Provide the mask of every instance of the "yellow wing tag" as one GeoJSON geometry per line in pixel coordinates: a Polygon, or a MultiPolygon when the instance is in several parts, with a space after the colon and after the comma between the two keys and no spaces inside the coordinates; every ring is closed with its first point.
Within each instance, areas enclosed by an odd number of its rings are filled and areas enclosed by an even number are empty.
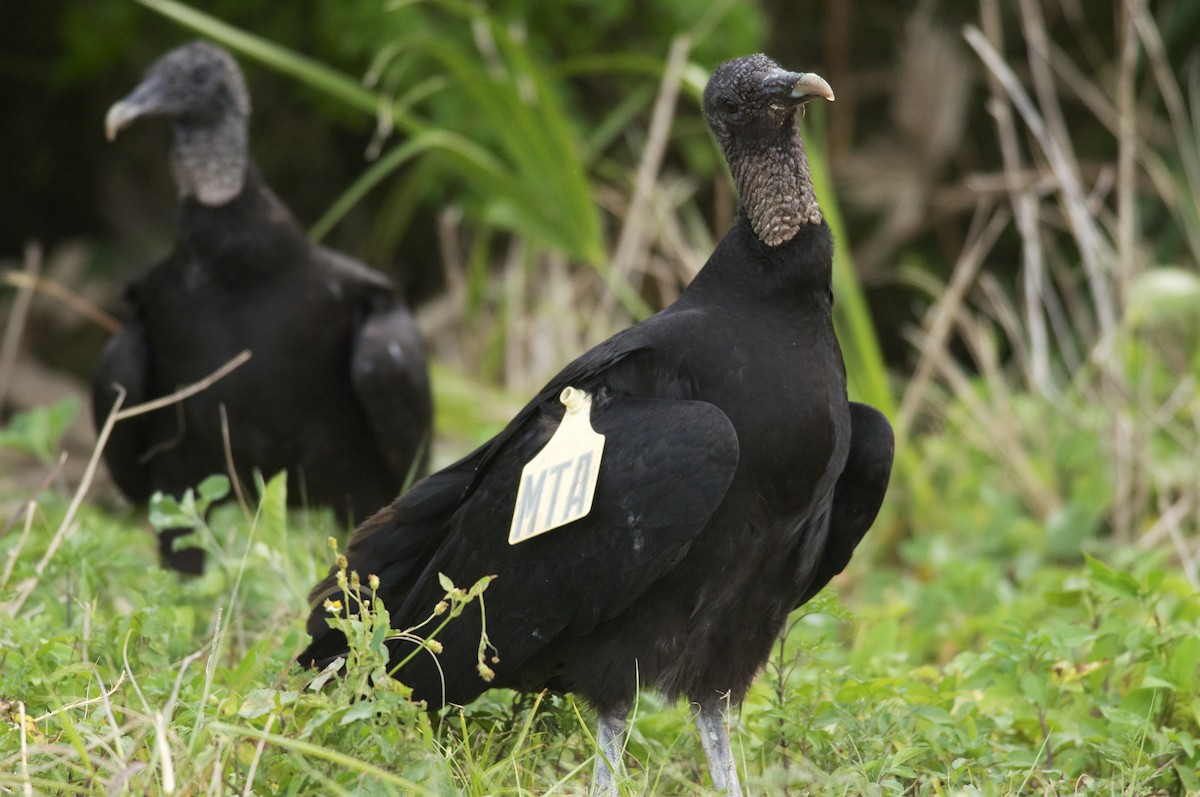
{"type": "Polygon", "coordinates": [[[509,544],[516,544],[586,516],[591,511],[605,439],[604,435],[595,432],[590,423],[591,396],[587,392],[567,386],[558,397],[567,408],[559,426],[545,446],[527,463],[522,472],[509,534],[509,544]]]}

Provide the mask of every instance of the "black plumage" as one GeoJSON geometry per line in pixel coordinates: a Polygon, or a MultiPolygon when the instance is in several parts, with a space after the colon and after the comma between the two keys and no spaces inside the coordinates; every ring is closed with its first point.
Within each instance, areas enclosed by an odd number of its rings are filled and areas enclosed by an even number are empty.
{"type": "MultiPolygon", "coordinates": [[[[833,99],[829,85],[815,75],[790,73],[759,54],[725,63],[716,70],[704,94],[705,114],[728,160],[743,203],[737,220],[693,282],[671,307],[602,343],[566,367],[492,440],[463,460],[430,477],[358,528],[346,552],[349,570],[379,576],[379,592],[397,629],[423,621],[443,594],[438,572],[465,586],[488,574],[497,576],[484,594],[487,635],[498,656],[490,685],[477,672],[481,617],[473,608],[440,632],[441,655],[419,654],[395,674],[431,705],[468,702],[490,686],[573,691],[597,706],[601,718],[600,741],[610,761],[617,762],[619,731],[639,683],[700,705],[698,721],[716,787],[739,791],[724,729],[722,707],[739,704],[793,608],[807,601],[844,567],[879,510],[890,474],[893,451],[892,429],[879,411],[847,400],[844,366],[831,320],[832,239],[813,193],[795,111],[815,95],[833,99]],[[564,414],[559,393],[569,386],[592,396],[591,425],[606,438],[594,503],[588,516],[525,542],[510,546],[508,535],[521,468],[545,445],[564,414]]],[[[312,643],[299,660],[324,665],[345,652],[345,638],[328,628],[322,602],[339,591],[333,573],[313,590],[312,643]]],[[[410,652],[408,642],[390,641],[393,662],[410,652]]],[[[609,767],[597,766],[597,785],[612,790],[609,767]]]]}
{"type": "MultiPolygon", "coordinates": [[[[210,474],[227,472],[221,412],[227,414],[229,449],[240,482],[252,487],[254,470],[268,477],[286,468],[291,503],[331,506],[342,519],[358,521],[393,498],[421,466],[429,443],[432,411],[425,350],[412,316],[386,278],[346,256],[311,243],[287,207],[265,185],[246,148],[250,102],[240,70],[228,52],[207,42],[191,42],[163,56],[149,68],[141,85],[109,110],[106,122],[109,138],[138,118],[167,117],[173,128],[171,163],[180,194],[175,251],[127,286],[129,320],[103,351],[93,379],[93,411],[98,426],[108,417],[120,385],[127,393],[125,406],[164,396],[207,375],[247,348],[250,361],[202,392],[178,404],[116,423],[103,455],[117,485],[134,502],[144,502],[157,490],[177,496],[210,474]]],[[[177,569],[196,573],[203,565],[197,549],[172,550],[173,531],[163,535],[163,557],[177,569]]]]}

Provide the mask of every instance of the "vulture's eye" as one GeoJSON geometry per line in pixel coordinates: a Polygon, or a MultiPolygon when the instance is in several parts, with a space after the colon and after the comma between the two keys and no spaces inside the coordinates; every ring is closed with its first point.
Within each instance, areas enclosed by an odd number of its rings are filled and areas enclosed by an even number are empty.
{"type": "Polygon", "coordinates": [[[730,97],[720,97],[719,103],[724,111],[731,114],[737,113],[740,108],[739,102],[730,97]]]}

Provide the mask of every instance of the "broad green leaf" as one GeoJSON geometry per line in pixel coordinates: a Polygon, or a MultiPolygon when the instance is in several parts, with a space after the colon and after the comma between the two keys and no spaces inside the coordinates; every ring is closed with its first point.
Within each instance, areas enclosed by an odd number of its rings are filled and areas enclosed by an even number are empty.
{"type": "Polygon", "coordinates": [[[287,522],[287,475],[285,471],[280,471],[267,482],[263,489],[259,504],[259,521],[263,526],[263,533],[274,536],[281,535],[286,528],[287,522]]]}
{"type": "Polygon", "coordinates": [[[1084,555],[1093,583],[1123,597],[1136,598],[1139,594],[1139,584],[1134,577],[1126,573],[1116,570],[1099,560],[1085,553],[1084,555]]]}
{"type": "Polygon", "coordinates": [[[197,492],[199,496],[207,505],[221,500],[228,496],[230,489],[230,482],[229,477],[223,474],[213,474],[204,479],[197,487],[197,492]]]}
{"type": "Polygon", "coordinates": [[[73,396],[67,396],[49,405],[36,407],[17,413],[10,418],[7,426],[0,430],[0,447],[9,447],[27,452],[48,465],[57,457],[62,436],[79,411],[79,401],[73,396]]]}
{"type": "Polygon", "coordinates": [[[1177,686],[1182,687],[1195,683],[1197,667],[1200,663],[1200,638],[1193,636],[1187,636],[1180,640],[1169,660],[1168,669],[1171,679],[1177,686]]]}

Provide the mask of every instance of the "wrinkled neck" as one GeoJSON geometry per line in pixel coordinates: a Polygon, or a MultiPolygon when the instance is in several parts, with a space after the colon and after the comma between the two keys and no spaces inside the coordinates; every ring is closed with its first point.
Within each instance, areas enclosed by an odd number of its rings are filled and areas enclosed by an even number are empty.
{"type": "Polygon", "coordinates": [[[789,126],[789,133],[780,139],[778,144],[750,148],[736,159],[731,159],[731,170],[744,208],[756,237],[769,246],[777,246],[794,238],[803,225],[821,224],[822,216],[814,191],[803,141],[794,122],[789,126]]]}
{"type": "Polygon", "coordinates": [[[192,127],[176,125],[170,160],[180,198],[193,197],[203,205],[218,206],[226,204],[241,192],[245,182],[248,159],[247,129],[244,119],[226,118],[213,127],[192,127]]]}

